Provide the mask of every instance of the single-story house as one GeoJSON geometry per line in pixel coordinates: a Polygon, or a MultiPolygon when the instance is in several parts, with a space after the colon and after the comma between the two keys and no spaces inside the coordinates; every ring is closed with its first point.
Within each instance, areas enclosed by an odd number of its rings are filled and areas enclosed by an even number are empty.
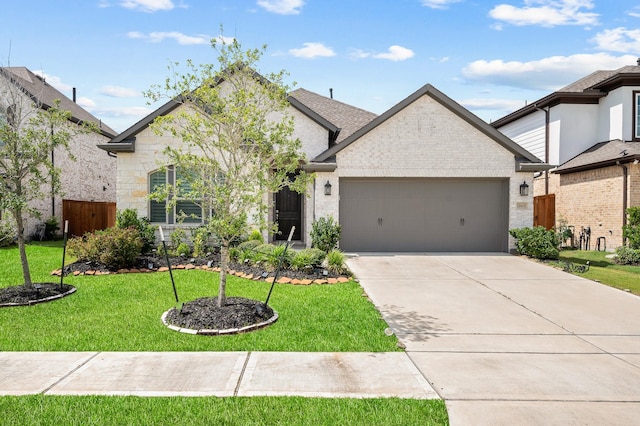
{"type": "MultiPolygon", "coordinates": [[[[342,226],[340,248],[346,251],[462,251],[506,252],[516,247],[507,230],[532,225],[533,203],[527,188],[532,184],[533,172],[547,169],[545,163],[430,85],[425,85],[380,116],[303,89],[290,92],[289,101],[295,124],[294,136],[300,139],[308,161],[301,167],[317,176],[306,197],[286,190],[273,195],[273,206],[269,215],[285,230],[294,224],[299,231],[293,238],[309,247],[311,225],[316,218],[331,216],[342,226]]],[[[100,148],[117,155],[117,203],[119,209],[132,208],[167,228],[183,225],[174,223],[175,213],[155,210],[147,196],[156,179],[168,179],[158,173],[165,145],[181,143],[169,135],[157,136],[148,126],[158,115],[171,114],[179,105],[169,102],[100,148]]],[[[275,235],[270,240],[286,237],[275,235]]]]}

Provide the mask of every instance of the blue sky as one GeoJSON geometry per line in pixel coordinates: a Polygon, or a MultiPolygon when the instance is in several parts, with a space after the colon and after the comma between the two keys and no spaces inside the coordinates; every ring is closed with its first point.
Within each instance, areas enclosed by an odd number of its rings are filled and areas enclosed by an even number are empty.
{"type": "Polygon", "coordinates": [[[612,69],[635,64],[640,52],[640,1],[624,0],[193,0],[34,0],[5,2],[0,19],[0,66],[23,66],[45,75],[47,81],[71,98],[72,88],[77,87],[78,103],[118,131],[123,131],[158,106],[148,104],[141,92],[166,80],[169,62],[215,63],[215,52],[210,46],[210,39],[221,36],[236,37],[245,49],[268,45],[259,70],[265,72],[285,70],[290,74],[289,83],[328,96],[332,87],[335,99],[380,114],[428,82],[487,121],[495,120],[598,69],[612,69]]]}

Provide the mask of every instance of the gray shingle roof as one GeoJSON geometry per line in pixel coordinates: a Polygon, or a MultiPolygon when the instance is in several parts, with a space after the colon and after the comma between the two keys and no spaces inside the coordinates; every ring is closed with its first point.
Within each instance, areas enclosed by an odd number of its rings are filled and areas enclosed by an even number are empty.
{"type": "Polygon", "coordinates": [[[556,168],[554,172],[559,174],[575,172],[609,166],[618,163],[616,162],[625,163],[640,159],[640,142],[627,142],[617,139],[596,144],[580,154],[556,168]]]}
{"type": "Polygon", "coordinates": [[[373,113],[335,100],[301,88],[293,91],[289,95],[329,122],[341,130],[336,142],[339,143],[364,126],[378,116],[373,113]]]}
{"type": "Polygon", "coordinates": [[[598,70],[558,90],[558,92],[582,92],[589,89],[596,84],[599,83],[617,73],[619,71],[613,70],[598,70]]]}
{"type": "Polygon", "coordinates": [[[109,137],[113,137],[118,133],[64,95],[40,77],[35,74],[25,67],[0,67],[0,74],[6,77],[10,77],[30,96],[45,107],[49,107],[53,105],[55,100],[59,100],[61,109],[71,112],[73,118],[77,121],[91,122],[97,125],[102,132],[109,137]]]}

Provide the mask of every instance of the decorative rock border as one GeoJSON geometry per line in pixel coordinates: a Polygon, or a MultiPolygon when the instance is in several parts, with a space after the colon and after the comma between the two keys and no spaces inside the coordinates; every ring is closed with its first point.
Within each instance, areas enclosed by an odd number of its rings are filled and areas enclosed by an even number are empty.
{"type": "Polygon", "coordinates": [[[24,303],[0,303],[0,308],[6,307],[25,306],[31,306],[37,304],[48,302],[62,298],[72,294],[77,290],[76,287],[71,286],[71,287],[67,292],[45,298],[35,300],[31,300],[24,303]]]}
{"type": "Polygon", "coordinates": [[[201,329],[197,330],[179,327],[168,323],[167,324],[166,317],[171,309],[164,312],[161,318],[164,325],[168,328],[172,330],[187,334],[202,335],[228,335],[239,334],[260,329],[268,326],[276,322],[279,316],[275,310],[273,316],[267,320],[259,323],[240,328],[224,329],[215,330],[211,329],[201,329]]]}
{"type": "MultiPolygon", "coordinates": [[[[293,279],[286,276],[281,276],[276,282],[280,284],[305,285],[320,284],[328,284],[345,283],[352,280],[344,275],[337,278],[312,279],[293,279]]],[[[133,273],[168,272],[169,267],[160,267],[151,269],[140,269],[136,268],[126,269],[121,269],[115,272],[104,272],[92,270],[83,272],[77,271],[73,271],[73,276],[89,275],[92,276],[133,273]]],[[[197,266],[189,263],[173,266],[171,270],[201,270],[213,272],[220,272],[220,267],[210,267],[205,265],[197,266]]],[[[227,274],[255,281],[259,281],[263,280],[268,283],[273,283],[274,277],[270,277],[264,278],[260,275],[248,274],[240,271],[228,270],[227,274]]],[[[60,276],[62,272],[61,268],[51,272],[51,275],[60,276]]]]}

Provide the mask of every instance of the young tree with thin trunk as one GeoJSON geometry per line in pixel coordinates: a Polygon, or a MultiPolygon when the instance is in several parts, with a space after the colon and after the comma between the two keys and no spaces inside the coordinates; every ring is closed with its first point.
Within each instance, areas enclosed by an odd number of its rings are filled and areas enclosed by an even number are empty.
{"type": "MultiPolygon", "coordinates": [[[[152,199],[167,201],[167,208],[175,208],[177,200],[189,200],[201,207],[204,216],[203,223],[207,230],[221,241],[221,268],[217,302],[219,306],[224,306],[226,297],[226,274],[229,261],[229,250],[232,243],[256,228],[273,232],[275,224],[268,220],[269,201],[268,194],[273,194],[287,186],[296,192],[304,193],[310,181],[310,176],[299,170],[303,158],[300,141],[293,137],[294,123],[288,112],[290,106],[287,100],[288,88],[283,82],[285,72],[261,75],[255,69],[266,48],[243,51],[238,41],[226,42],[212,39],[212,46],[218,54],[218,63],[197,66],[188,61],[185,73],[174,71],[164,86],[152,88],[147,94],[150,99],[157,100],[164,96],[182,104],[173,114],[157,117],[152,127],[160,134],[171,134],[183,143],[165,148],[166,164],[176,166],[176,185],[163,185],[151,195],[152,199]]],[[[286,234],[290,230],[278,230],[286,234]]]]}
{"type": "Polygon", "coordinates": [[[17,84],[10,71],[0,68],[0,211],[10,212],[17,227],[17,241],[19,249],[25,287],[29,288],[33,286],[26,251],[25,225],[28,217],[40,218],[41,213],[30,206],[30,202],[43,198],[43,183],[52,194],[60,194],[60,170],[55,167],[51,159],[51,152],[58,147],[68,151],[69,141],[77,134],[90,132],[94,126],[87,124],[75,124],[70,121],[71,113],[60,109],[58,101],[52,105],[45,105],[37,100],[37,94],[29,94],[17,84]]]}

